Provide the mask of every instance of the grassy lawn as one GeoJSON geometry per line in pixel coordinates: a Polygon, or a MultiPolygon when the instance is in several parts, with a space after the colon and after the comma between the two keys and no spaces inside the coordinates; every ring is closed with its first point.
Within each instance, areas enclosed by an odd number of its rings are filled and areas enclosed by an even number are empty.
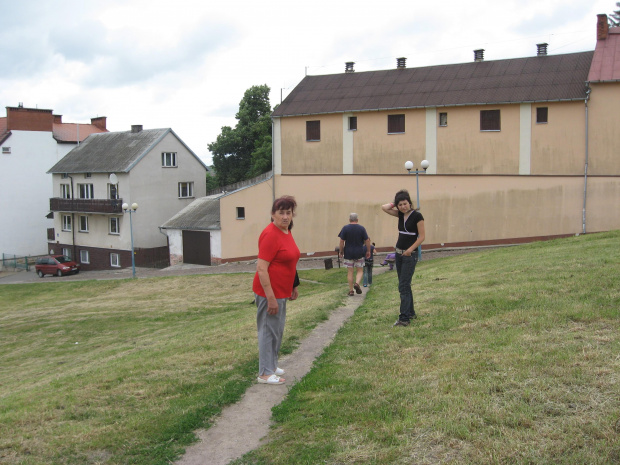
{"type": "MultiPolygon", "coordinates": [[[[168,464],[193,438],[192,430],[209,425],[208,421],[225,405],[236,401],[254,380],[258,364],[254,306],[251,290],[252,274],[225,274],[153,279],[24,284],[1,286],[2,302],[0,310],[0,464],[168,464]]],[[[322,283],[304,282],[301,299],[289,306],[283,353],[290,353],[302,338],[344,300],[342,271],[311,270],[302,272],[301,277],[322,283]]]]}
{"type": "Polygon", "coordinates": [[[269,443],[234,463],[248,464],[619,464],[620,454],[620,232],[612,232],[521,246],[419,263],[414,280],[414,298],[419,319],[407,329],[390,327],[397,317],[398,301],[395,272],[378,276],[365,302],[306,376],[274,410],[275,423],[269,443]]]}
{"type": "MultiPolygon", "coordinates": [[[[420,262],[414,280],[414,298],[419,319],[408,328],[392,328],[399,307],[395,271],[376,276],[365,301],[308,374],[274,410],[275,423],[269,443],[236,463],[266,465],[277,464],[616,464],[620,462],[620,231],[527,245],[420,262]]],[[[193,438],[192,430],[209,426],[209,420],[225,405],[237,400],[254,380],[258,362],[250,273],[132,280],[3,285],[0,313],[0,464],[168,464],[193,438]]],[[[345,299],[345,269],[301,271],[303,289],[299,300],[289,306],[283,351],[289,354],[303,337],[345,299]]]]}

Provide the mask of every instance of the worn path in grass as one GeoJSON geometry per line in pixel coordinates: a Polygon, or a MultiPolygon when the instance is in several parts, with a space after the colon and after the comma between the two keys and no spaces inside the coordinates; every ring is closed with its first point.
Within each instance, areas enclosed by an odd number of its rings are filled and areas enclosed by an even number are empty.
{"type": "MultiPolygon", "coordinates": [[[[276,386],[255,383],[249,388],[239,402],[224,409],[212,427],[207,430],[196,431],[199,442],[187,448],[184,456],[178,461],[176,465],[225,465],[260,446],[262,441],[268,434],[271,422],[271,409],[282,401],[291,386],[309,372],[313,362],[331,342],[339,329],[361,304],[366,296],[367,288],[362,288],[363,294],[348,298],[346,305],[333,311],[329,319],[317,326],[308,337],[303,340],[297,350],[291,354],[280,359],[280,367],[286,371],[286,385],[276,386]]],[[[379,274],[387,270],[387,268],[375,268],[374,274],[379,274]]]]}

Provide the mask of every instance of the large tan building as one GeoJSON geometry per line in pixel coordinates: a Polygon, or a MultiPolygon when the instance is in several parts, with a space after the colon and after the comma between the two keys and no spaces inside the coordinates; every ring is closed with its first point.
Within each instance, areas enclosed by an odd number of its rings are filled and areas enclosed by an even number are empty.
{"type": "Polygon", "coordinates": [[[343,74],[305,77],[273,113],[274,173],[272,180],[220,197],[222,261],[256,257],[258,234],[268,222],[272,198],[285,194],[295,195],[299,205],[293,232],[303,254],[331,255],[338,244],[337,234],[351,212],[357,213],[379,250],[388,250],[396,241],[396,224],[379,206],[392,200],[396,190],[407,188],[416,200],[416,177],[408,174],[403,165],[410,159],[418,169],[423,158],[429,161],[429,170],[419,176],[420,203],[426,226],[426,248],[516,243],[620,228],[620,157],[615,143],[620,127],[616,112],[620,102],[620,64],[613,52],[620,48],[620,28],[608,28],[606,15],[598,15],[596,51],[548,56],[545,44],[538,44],[536,56],[485,62],[482,50],[476,50],[473,62],[408,69],[404,58],[398,58],[396,69],[370,72],[354,72],[354,63],[347,63],[343,74]],[[235,213],[241,207],[246,215],[240,219],[235,213]]]}

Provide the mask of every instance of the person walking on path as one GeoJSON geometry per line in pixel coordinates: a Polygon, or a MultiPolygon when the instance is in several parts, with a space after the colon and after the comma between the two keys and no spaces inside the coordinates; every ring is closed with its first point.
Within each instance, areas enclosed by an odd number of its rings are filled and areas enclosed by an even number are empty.
{"type": "Polygon", "coordinates": [[[393,326],[409,326],[410,320],[416,318],[411,287],[412,280],[418,258],[417,249],[425,240],[424,218],[420,212],[414,209],[408,191],[400,190],[396,194],[393,202],[382,205],[382,209],[385,213],[398,218],[398,237],[395,249],[395,263],[399,282],[398,286],[400,297],[400,316],[393,326]]]}
{"type": "Polygon", "coordinates": [[[272,222],[264,229],[259,238],[257,268],[253,283],[253,290],[257,307],[257,325],[259,356],[259,370],[258,383],[277,385],[285,383],[283,370],[277,367],[278,357],[283,335],[286,316],[286,300],[297,300],[299,280],[296,271],[296,266],[300,257],[300,252],[294,240],[291,232],[296,205],[295,199],[290,196],[283,196],[274,201],[271,213],[272,222]]]}
{"type": "Polygon", "coordinates": [[[340,238],[339,255],[344,258],[344,264],[347,268],[347,278],[349,286],[349,296],[362,293],[360,286],[362,278],[365,259],[370,257],[370,240],[365,228],[358,223],[358,215],[352,212],[349,217],[349,223],[342,228],[338,236],[340,238]],[[357,267],[357,274],[354,281],[354,271],[357,267]]]}
{"type": "MultiPolygon", "coordinates": [[[[370,286],[372,283],[372,276],[374,263],[375,247],[374,241],[370,246],[371,252],[370,257],[365,259],[365,264],[363,274],[363,286],[366,287],[370,286]]],[[[366,252],[366,246],[364,246],[364,252],[366,252]]]]}

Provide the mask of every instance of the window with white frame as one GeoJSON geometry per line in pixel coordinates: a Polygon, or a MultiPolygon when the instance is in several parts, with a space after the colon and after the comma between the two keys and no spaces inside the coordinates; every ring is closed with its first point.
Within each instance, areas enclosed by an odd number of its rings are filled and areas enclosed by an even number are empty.
{"type": "Polygon", "coordinates": [[[188,198],[193,197],[193,182],[181,182],[178,184],[179,190],[179,198],[188,198]]]}
{"type": "Polygon", "coordinates": [[[68,184],[60,184],[60,197],[64,199],[71,199],[71,192],[70,185],[68,184]]]}
{"type": "Polygon", "coordinates": [[[93,184],[78,184],[78,188],[79,198],[82,199],[94,199],[94,189],[93,184]]]}
{"type": "Polygon", "coordinates": [[[108,184],[108,198],[114,200],[119,198],[118,191],[118,185],[116,184],[108,184]]]}
{"type": "Polygon", "coordinates": [[[88,216],[82,215],[80,215],[79,220],[79,232],[87,232],[89,231],[88,222],[88,216]]]}
{"type": "Polygon", "coordinates": [[[349,130],[354,131],[358,130],[357,129],[357,116],[352,116],[348,118],[349,128],[349,130]]]}
{"type": "Polygon", "coordinates": [[[120,267],[120,254],[116,253],[111,253],[110,256],[110,263],[112,267],[120,267]]]}
{"type": "Polygon", "coordinates": [[[72,255],[71,250],[70,248],[63,248],[62,250],[62,254],[66,257],[70,259],[72,259],[72,255]]]}
{"type": "Polygon", "coordinates": [[[84,178],[90,178],[92,177],[92,173],[85,173],[84,176],[84,178]]]}
{"type": "Polygon", "coordinates": [[[175,167],[177,166],[176,153],[177,152],[163,152],[162,155],[162,167],[175,167]]]}
{"type": "Polygon", "coordinates": [[[71,215],[62,215],[62,230],[65,231],[71,231],[72,224],[71,217],[72,219],[71,215]]]}
{"type": "Polygon", "coordinates": [[[3,146],[2,149],[2,153],[5,154],[11,154],[11,147],[7,146],[3,146]]]}
{"type": "Polygon", "coordinates": [[[89,258],[89,251],[87,250],[80,250],[80,262],[84,264],[88,264],[90,263],[89,258]]]}
{"type": "Polygon", "coordinates": [[[120,233],[120,218],[118,217],[110,217],[109,220],[109,233],[115,235],[121,234],[120,233]]]}

